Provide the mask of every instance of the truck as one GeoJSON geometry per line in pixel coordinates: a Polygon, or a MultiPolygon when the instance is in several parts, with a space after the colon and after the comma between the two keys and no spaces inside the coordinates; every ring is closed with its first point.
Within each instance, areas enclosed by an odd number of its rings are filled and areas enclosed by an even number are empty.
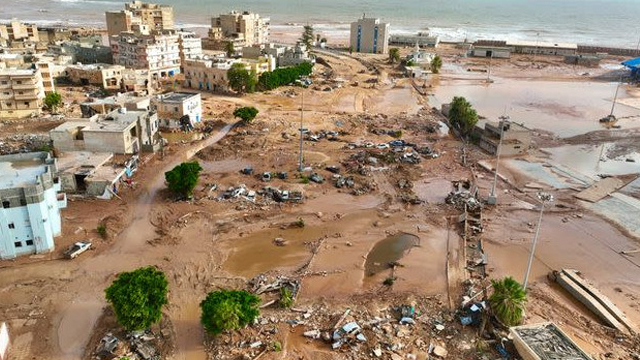
{"type": "Polygon", "coordinates": [[[91,247],[92,243],[90,242],[76,242],[65,251],[64,254],[65,258],[69,259],[73,259],[80,255],[82,253],[86,251],[91,247]]]}

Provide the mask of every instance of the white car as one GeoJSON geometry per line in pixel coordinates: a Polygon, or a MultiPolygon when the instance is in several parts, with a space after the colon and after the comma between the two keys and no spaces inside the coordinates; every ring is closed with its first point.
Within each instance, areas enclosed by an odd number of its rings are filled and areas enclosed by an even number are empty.
{"type": "Polygon", "coordinates": [[[86,251],[91,247],[92,243],[90,242],[75,242],[70,248],[66,250],[64,254],[66,259],[73,259],[78,256],[82,253],[86,251]]]}
{"type": "Polygon", "coordinates": [[[381,143],[377,145],[377,148],[380,149],[389,149],[390,147],[390,145],[386,143],[381,143]]]}

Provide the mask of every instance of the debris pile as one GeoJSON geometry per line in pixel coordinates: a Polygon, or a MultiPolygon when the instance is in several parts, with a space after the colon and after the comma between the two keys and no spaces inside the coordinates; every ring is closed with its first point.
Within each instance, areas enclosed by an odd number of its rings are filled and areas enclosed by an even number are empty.
{"type": "Polygon", "coordinates": [[[51,144],[51,140],[48,134],[16,134],[0,139],[0,155],[4,155],[18,153],[24,153],[38,151],[48,151],[52,148],[51,144]]]}
{"type": "Polygon", "coordinates": [[[449,193],[445,200],[446,203],[454,205],[456,209],[461,210],[465,210],[465,208],[472,211],[482,208],[482,203],[477,198],[478,187],[472,186],[468,180],[462,180],[460,181],[454,181],[453,184],[454,190],[449,193]]]}

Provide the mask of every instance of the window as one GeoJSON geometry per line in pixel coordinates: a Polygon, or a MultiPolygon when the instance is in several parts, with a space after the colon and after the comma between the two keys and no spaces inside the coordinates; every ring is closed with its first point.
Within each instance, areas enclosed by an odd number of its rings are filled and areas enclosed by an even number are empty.
{"type": "Polygon", "coordinates": [[[10,202],[8,201],[3,201],[2,203],[2,207],[5,208],[10,208],[10,202]]]}
{"type": "Polygon", "coordinates": [[[9,223],[8,225],[9,229],[15,229],[15,224],[13,223],[9,223]]]}
{"type": "Polygon", "coordinates": [[[18,241],[16,242],[14,242],[14,246],[17,248],[21,248],[22,246],[22,242],[18,241]]]}
{"type": "Polygon", "coordinates": [[[21,198],[20,201],[20,205],[22,206],[26,206],[27,204],[26,199],[21,198]]]}
{"type": "Polygon", "coordinates": [[[33,246],[34,244],[33,240],[27,240],[26,243],[27,246],[33,246]]]}
{"type": "Polygon", "coordinates": [[[26,106],[29,106],[31,104],[28,102],[24,102],[25,107],[26,106]]]}

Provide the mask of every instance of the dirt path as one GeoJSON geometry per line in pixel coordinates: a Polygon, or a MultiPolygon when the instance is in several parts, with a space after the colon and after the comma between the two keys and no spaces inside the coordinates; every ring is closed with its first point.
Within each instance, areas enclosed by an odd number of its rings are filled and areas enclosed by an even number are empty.
{"type": "MultiPolygon", "coordinates": [[[[148,240],[152,240],[155,236],[155,228],[150,221],[151,208],[158,191],[164,187],[164,172],[168,171],[178,164],[193,157],[198,151],[219,141],[232,129],[235,124],[228,124],[214,135],[178,154],[159,170],[147,184],[146,192],[138,198],[132,211],[133,219],[121,234],[118,242],[109,250],[87,261],[80,263],[76,273],[86,275],[75,277],[75,300],[69,304],[58,319],[55,333],[58,345],[63,354],[65,359],[73,359],[82,354],[91,333],[88,329],[92,328],[105,305],[105,301],[102,294],[103,290],[116,274],[122,271],[127,271],[139,266],[148,265],[141,254],[148,250],[145,245],[148,240]]],[[[187,359],[205,358],[204,350],[200,356],[195,356],[193,348],[187,349],[180,347],[190,342],[177,344],[177,357],[187,359]],[[181,353],[190,353],[187,357],[181,353]]],[[[40,268],[45,274],[58,264],[50,262],[50,266],[44,266],[40,268]]],[[[175,305],[181,308],[181,303],[175,305]]]]}

